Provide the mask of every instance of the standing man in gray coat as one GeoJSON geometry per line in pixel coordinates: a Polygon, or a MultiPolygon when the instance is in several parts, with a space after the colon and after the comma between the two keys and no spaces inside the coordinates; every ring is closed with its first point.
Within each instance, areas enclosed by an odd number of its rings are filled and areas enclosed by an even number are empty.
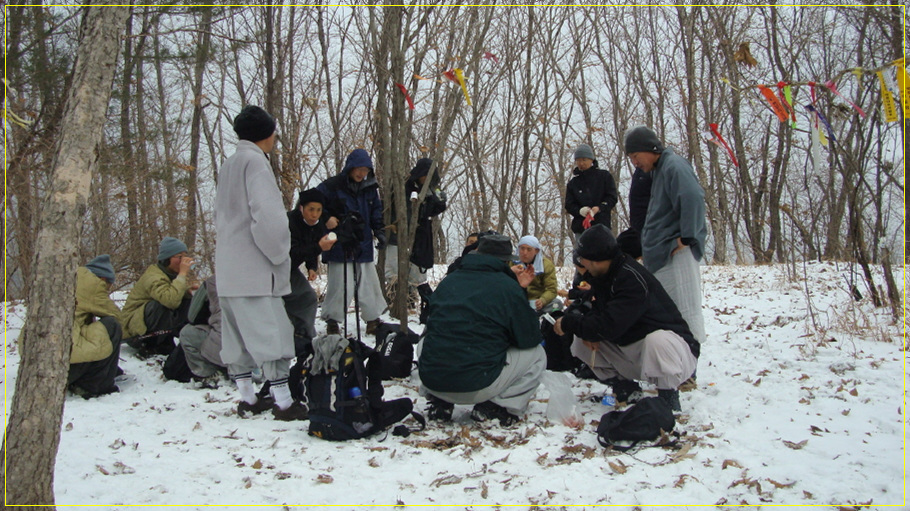
{"type": "Polygon", "coordinates": [[[221,356],[242,397],[237,409],[239,415],[258,414],[270,409],[277,420],[303,420],[307,418],[307,408],[292,398],[288,387],[289,363],[294,356],[293,328],[284,307],[282,296],[290,293],[290,237],[287,218],[267,154],[273,149],[276,139],[276,122],[269,113],[257,106],[246,106],[234,119],[233,127],[239,138],[236,151],[220,167],[215,204],[217,236],[215,262],[219,296],[223,314],[222,323],[223,335],[221,356]],[[259,366],[270,385],[270,397],[258,397],[253,385],[251,372],[259,366]]]}
{"type": "Polygon", "coordinates": [[[690,163],[662,143],[654,131],[644,125],[627,130],[624,139],[624,149],[632,164],[652,176],[651,196],[641,234],[643,266],[656,277],[675,303],[698,343],[703,344],[706,338],[702,308],[702,288],[699,263],[704,254],[707,231],[704,192],[690,163]]]}

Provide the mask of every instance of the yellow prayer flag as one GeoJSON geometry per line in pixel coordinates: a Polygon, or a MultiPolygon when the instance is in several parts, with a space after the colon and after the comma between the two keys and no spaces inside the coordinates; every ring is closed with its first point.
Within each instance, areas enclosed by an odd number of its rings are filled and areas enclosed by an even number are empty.
{"type": "Polygon", "coordinates": [[[879,79],[884,112],[886,122],[897,122],[898,117],[892,94],[888,88],[885,79],[883,71],[878,71],[877,74],[879,79]]]}
{"type": "Polygon", "coordinates": [[[454,71],[457,79],[463,91],[467,103],[470,107],[472,105],[471,101],[463,74],[462,70],[459,68],[455,68],[454,71]]]}

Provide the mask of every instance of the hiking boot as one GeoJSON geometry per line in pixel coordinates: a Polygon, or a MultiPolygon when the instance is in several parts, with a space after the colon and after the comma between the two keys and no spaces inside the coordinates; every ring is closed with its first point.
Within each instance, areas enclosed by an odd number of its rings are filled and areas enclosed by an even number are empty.
{"type": "Polygon", "coordinates": [[[669,406],[673,412],[681,412],[681,406],[679,398],[679,391],[675,389],[658,389],[658,397],[666,402],[669,406]]]}
{"type": "Polygon", "coordinates": [[[326,335],[336,335],[340,334],[340,331],[338,322],[330,319],[326,321],[326,335]]]}
{"type": "Polygon", "coordinates": [[[216,371],[216,373],[206,377],[199,377],[194,375],[191,379],[201,388],[206,389],[215,389],[219,388],[220,384],[221,376],[216,371]]]}
{"type": "Polygon", "coordinates": [[[250,404],[243,400],[241,400],[237,407],[237,412],[240,417],[245,418],[248,416],[258,415],[270,409],[274,406],[274,399],[269,396],[265,397],[260,396],[256,403],[250,404]]]}
{"type": "Polygon", "coordinates": [[[643,396],[641,388],[637,381],[613,377],[602,382],[610,386],[617,403],[625,403],[632,404],[640,400],[643,396]]]}
{"type": "Polygon", "coordinates": [[[694,376],[688,379],[678,386],[678,390],[684,392],[688,392],[697,389],[697,383],[694,376]]]}
{"type": "Polygon", "coordinates": [[[426,409],[427,419],[436,421],[447,422],[452,420],[454,404],[450,403],[429,394],[428,399],[428,405],[426,409]]]}
{"type": "Polygon", "coordinates": [[[575,368],[570,371],[578,378],[581,379],[597,379],[596,376],[588,365],[582,362],[575,368]]]}
{"type": "Polygon", "coordinates": [[[307,406],[298,401],[294,401],[291,406],[284,410],[282,410],[276,405],[272,407],[272,414],[275,420],[286,421],[308,420],[308,411],[307,406]]]}
{"type": "Polygon", "coordinates": [[[111,386],[100,390],[90,391],[78,386],[74,385],[69,388],[73,393],[87,400],[98,397],[114,393],[119,393],[119,387],[112,385],[111,386]]]}
{"type": "Polygon", "coordinates": [[[475,421],[481,422],[493,419],[498,419],[501,426],[506,427],[510,426],[520,421],[519,417],[508,412],[505,408],[490,401],[485,401],[474,406],[470,417],[475,421]]]}
{"type": "Polygon", "coordinates": [[[378,328],[383,322],[378,318],[367,322],[366,326],[365,335],[375,335],[378,328]]]}

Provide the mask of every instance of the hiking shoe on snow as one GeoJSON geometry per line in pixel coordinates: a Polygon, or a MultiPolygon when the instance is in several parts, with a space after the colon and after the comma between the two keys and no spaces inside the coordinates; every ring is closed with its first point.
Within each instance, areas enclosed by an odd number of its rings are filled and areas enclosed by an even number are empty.
{"type": "Polygon", "coordinates": [[[475,405],[471,413],[471,418],[475,421],[482,422],[488,420],[495,419],[499,420],[501,426],[507,427],[519,422],[520,418],[508,412],[505,408],[490,401],[486,401],[475,405]]]}
{"type": "Polygon", "coordinates": [[[379,319],[373,319],[375,320],[368,321],[366,325],[365,335],[375,335],[378,328],[383,322],[379,319]]]}
{"type": "Polygon", "coordinates": [[[340,334],[340,330],[338,322],[333,320],[326,320],[326,335],[335,335],[340,334]]]}
{"type": "Polygon", "coordinates": [[[429,394],[428,399],[428,405],[426,409],[426,413],[429,420],[445,422],[451,421],[452,419],[454,404],[450,403],[429,394]]]}
{"type": "Polygon", "coordinates": [[[119,393],[119,388],[115,385],[99,390],[90,391],[78,386],[74,385],[69,388],[73,393],[87,400],[114,393],[119,393]]]}
{"type": "Polygon", "coordinates": [[[678,388],[679,391],[684,392],[688,392],[697,389],[697,383],[694,376],[688,379],[681,384],[678,388]]]}
{"type": "Polygon", "coordinates": [[[670,407],[673,412],[681,412],[681,406],[679,398],[679,391],[675,389],[658,389],[658,397],[665,401],[670,407]]]}
{"type": "Polygon", "coordinates": [[[272,407],[272,414],[275,420],[286,421],[308,420],[308,411],[307,406],[298,401],[294,401],[287,409],[282,410],[276,405],[272,407]]]}
{"type": "Polygon", "coordinates": [[[269,396],[265,397],[260,396],[256,403],[250,404],[243,400],[242,399],[238,405],[237,410],[238,415],[243,418],[254,415],[258,415],[270,409],[274,406],[274,399],[269,396]]]}
{"type": "Polygon", "coordinates": [[[638,382],[631,380],[614,377],[602,382],[610,386],[615,397],[617,403],[625,403],[632,404],[638,401],[643,397],[642,390],[638,382]]]}

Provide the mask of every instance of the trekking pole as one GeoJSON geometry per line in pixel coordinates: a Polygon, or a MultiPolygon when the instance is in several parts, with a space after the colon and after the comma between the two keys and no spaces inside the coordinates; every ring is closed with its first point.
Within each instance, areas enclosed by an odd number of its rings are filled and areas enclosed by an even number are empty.
{"type": "Polygon", "coordinates": [[[358,276],[358,266],[355,262],[353,267],[354,287],[354,293],[355,315],[355,319],[357,336],[357,340],[361,341],[360,325],[359,320],[359,295],[358,291],[360,282],[360,277],[363,275],[358,276]]]}
{"type": "Polygon", "coordinates": [[[347,338],[348,331],[347,330],[347,319],[346,310],[348,305],[347,286],[347,269],[348,253],[347,249],[342,250],[344,254],[343,269],[343,305],[342,309],[344,329],[344,337],[347,338]]]}

